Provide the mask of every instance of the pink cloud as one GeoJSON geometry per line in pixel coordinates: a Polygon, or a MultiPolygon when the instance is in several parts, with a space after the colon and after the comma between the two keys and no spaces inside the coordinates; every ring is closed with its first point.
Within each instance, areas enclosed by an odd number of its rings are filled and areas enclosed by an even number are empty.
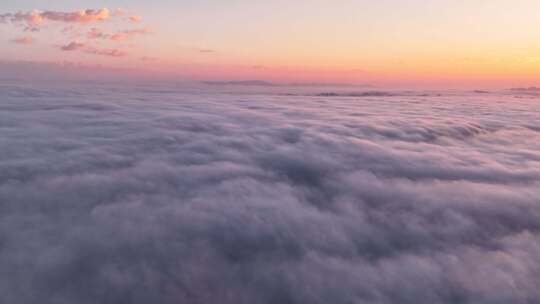
{"type": "Polygon", "coordinates": [[[110,39],[114,41],[121,41],[129,39],[137,35],[147,34],[150,33],[150,30],[146,28],[140,28],[142,29],[127,30],[117,33],[111,36],[110,39]]]}
{"type": "Polygon", "coordinates": [[[60,47],[61,50],[66,51],[72,51],[84,49],[86,46],[84,43],[72,42],[68,44],[60,47]]]}
{"type": "Polygon", "coordinates": [[[146,56],[145,56],[138,58],[142,61],[157,61],[158,59],[158,58],[146,56]]]}
{"type": "MultiPolygon", "coordinates": [[[[0,23],[10,24],[14,26],[22,28],[26,31],[37,31],[50,28],[59,32],[64,39],[61,44],[56,46],[59,50],[66,51],[76,51],[95,55],[115,57],[127,56],[127,53],[121,49],[111,48],[101,48],[94,45],[90,40],[97,39],[116,41],[124,41],[132,38],[136,36],[150,33],[149,28],[138,28],[125,30],[116,32],[111,32],[118,24],[104,23],[98,27],[82,27],[81,25],[95,24],[113,18],[117,18],[125,24],[128,22],[138,22],[142,20],[140,16],[136,15],[128,15],[121,8],[111,12],[106,8],[100,9],[89,9],[77,11],[56,11],[48,10],[44,11],[32,10],[33,11],[0,14],[0,23]],[[59,27],[46,27],[49,25],[56,25],[59,27]],[[80,40],[86,38],[81,42],[80,40]]],[[[34,41],[30,36],[14,38],[11,42],[23,45],[32,44],[34,41]]]]}
{"type": "Polygon", "coordinates": [[[124,16],[125,14],[125,13],[124,9],[120,8],[117,8],[114,12],[114,14],[112,15],[117,16],[124,16]]]}
{"type": "Polygon", "coordinates": [[[51,11],[42,11],[35,10],[28,12],[9,13],[0,15],[0,22],[5,23],[10,22],[15,24],[20,23],[26,24],[28,28],[33,29],[47,21],[51,21],[69,23],[77,23],[84,24],[103,21],[108,19],[110,16],[110,11],[106,8],[95,10],[89,9],[71,12],[51,11]]]}
{"type": "Polygon", "coordinates": [[[71,26],[67,26],[63,28],[62,28],[60,32],[65,34],[73,32],[75,30],[74,27],[70,25],[71,26]]]}
{"type": "Polygon", "coordinates": [[[40,31],[39,27],[35,26],[26,26],[24,29],[24,31],[31,32],[38,32],[40,31]]]}
{"type": "Polygon", "coordinates": [[[91,54],[104,56],[117,57],[123,57],[127,55],[127,53],[121,50],[117,49],[101,49],[89,48],[84,52],[91,54]]]}
{"type": "Polygon", "coordinates": [[[44,22],[44,18],[39,11],[35,10],[25,13],[17,12],[19,13],[9,13],[0,15],[0,23],[9,23],[7,22],[16,23],[21,23],[26,24],[28,30],[32,30],[36,29],[36,27],[44,22]]]}
{"type": "Polygon", "coordinates": [[[34,39],[31,37],[26,36],[24,37],[19,37],[12,40],[10,40],[14,43],[24,45],[29,45],[34,43],[34,39]]]}
{"type": "Polygon", "coordinates": [[[101,49],[93,47],[84,43],[74,42],[68,43],[70,44],[58,47],[63,51],[81,51],[85,53],[96,55],[106,56],[113,57],[122,57],[128,55],[124,51],[117,49],[101,49]]]}
{"type": "Polygon", "coordinates": [[[41,13],[42,18],[53,21],[63,22],[70,23],[89,23],[103,21],[109,18],[110,16],[109,10],[107,8],[103,8],[98,10],[94,10],[90,9],[73,12],[69,12],[47,11],[41,13]]]}
{"type": "Polygon", "coordinates": [[[203,53],[213,53],[216,51],[212,49],[198,48],[200,49],[195,49],[198,51],[196,52],[203,53]]]}
{"type": "Polygon", "coordinates": [[[142,17],[135,15],[130,16],[129,19],[128,17],[129,21],[136,23],[140,22],[142,21],[142,17]]]}
{"type": "Polygon", "coordinates": [[[87,34],[87,39],[108,39],[114,41],[122,41],[130,39],[134,36],[139,35],[150,33],[150,30],[146,28],[127,30],[122,31],[114,34],[106,34],[103,30],[96,28],[92,28],[87,34]]]}
{"type": "Polygon", "coordinates": [[[92,28],[87,34],[87,38],[92,39],[106,39],[110,36],[108,34],[104,33],[104,31],[100,29],[96,28],[92,28]]]}

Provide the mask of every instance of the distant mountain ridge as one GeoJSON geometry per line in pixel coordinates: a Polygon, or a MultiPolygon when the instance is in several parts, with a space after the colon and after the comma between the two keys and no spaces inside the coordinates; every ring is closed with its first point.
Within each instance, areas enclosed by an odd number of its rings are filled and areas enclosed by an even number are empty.
{"type": "Polygon", "coordinates": [[[271,82],[260,80],[244,80],[240,81],[203,81],[202,83],[209,85],[213,85],[224,86],[228,85],[249,86],[278,86],[280,85],[271,82]]]}
{"type": "Polygon", "coordinates": [[[241,80],[237,81],[202,81],[202,83],[207,85],[224,86],[253,86],[276,87],[337,87],[372,87],[372,85],[366,84],[337,83],[302,82],[284,83],[279,83],[262,80],[241,80]]]}
{"type": "Polygon", "coordinates": [[[514,88],[509,89],[512,91],[518,91],[535,92],[540,92],[540,87],[532,86],[530,87],[514,88]]]}

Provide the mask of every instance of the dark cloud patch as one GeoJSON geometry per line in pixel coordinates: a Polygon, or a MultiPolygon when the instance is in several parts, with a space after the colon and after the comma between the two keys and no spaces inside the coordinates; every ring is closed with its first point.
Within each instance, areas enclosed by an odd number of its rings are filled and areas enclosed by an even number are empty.
{"type": "Polygon", "coordinates": [[[70,43],[62,46],[59,48],[63,51],[73,51],[83,49],[87,46],[83,43],[72,42],[70,43]]]}
{"type": "Polygon", "coordinates": [[[123,57],[127,55],[128,54],[124,51],[119,49],[104,49],[90,48],[86,50],[87,53],[96,55],[114,57],[123,57]]]}
{"type": "Polygon", "coordinates": [[[156,61],[159,59],[157,57],[145,56],[139,57],[139,60],[149,62],[156,61]]]}
{"type": "Polygon", "coordinates": [[[515,88],[511,88],[510,91],[517,91],[519,92],[523,91],[536,92],[540,92],[540,87],[530,86],[532,87],[515,88]]]}
{"type": "Polygon", "coordinates": [[[102,49],[93,47],[88,45],[84,43],[74,42],[58,47],[63,51],[81,51],[88,54],[113,57],[123,57],[127,54],[125,51],[118,49],[102,49]]]}
{"type": "Polygon", "coordinates": [[[147,28],[141,28],[137,29],[125,30],[111,35],[109,39],[113,40],[114,41],[122,41],[127,40],[135,36],[140,35],[149,34],[150,30],[147,28]]]}
{"type": "Polygon", "coordinates": [[[203,48],[199,48],[195,50],[198,51],[196,52],[208,54],[213,53],[217,52],[216,51],[212,49],[203,48]]]}
{"type": "Polygon", "coordinates": [[[536,127],[540,105],[495,94],[438,97],[390,96],[351,97],[243,95],[177,92],[175,88],[101,85],[69,88],[27,87],[11,84],[0,86],[0,265],[0,303],[461,303],[533,303],[540,300],[540,203],[540,133],[536,127]]]}
{"type": "Polygon", "coordinates": [[[203,83],[207,85],[224,86],[229,86],[227,85],[234,86],[278,86],[279,84],[262,80],[241,80],[239,81],[203,81],[203,83]]]}

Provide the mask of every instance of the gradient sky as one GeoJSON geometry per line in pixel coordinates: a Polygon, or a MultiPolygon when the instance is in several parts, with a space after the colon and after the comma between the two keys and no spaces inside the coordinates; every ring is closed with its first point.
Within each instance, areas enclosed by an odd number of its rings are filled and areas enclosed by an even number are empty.
{"type": "Polygon", "coordinates": [[[540,2],[536,0],[479,0],[475,1],[453,0],[410,0],[406,1],[328,0],[267,1],[247,0],[216,1],[202,0],[109,1],[57,0],[41,1],[19,0],[0,3],[0,14],[33,11],[75,12],[80,10],[108,8],[112,17],[98,22],[76,24],[53,21],[42,22],[39,32],[25,31],[23,24],[0,23],[0,60],[8,61],[69,62],[110,67],[134,68],[138,70],[197,79],[247,79],[256,78],[281,81],[366,82],[382,85],[410,84],[418,85],[483,86],[538,85],[540,77],[540,2]],[[88,32],[93,28],[105,34],[104,39],[89,39],[88,32]],[[110,37],[131,31],[137,33],[125,35],[114,41],[110,37]],[[113,16],[117,8],[122,8],[123,16],[113,16]],[[127,19],[138,15],[137,23],[127,19]]]}

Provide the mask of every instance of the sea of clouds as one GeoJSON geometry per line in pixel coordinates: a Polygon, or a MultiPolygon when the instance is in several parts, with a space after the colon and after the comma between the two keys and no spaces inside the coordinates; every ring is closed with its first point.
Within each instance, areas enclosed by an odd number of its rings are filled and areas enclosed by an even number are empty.
{"type": "Polygon", "coordinates": [[[326,303],[540,303],[540,97],[498,93],[382,96],[287,96],[276,94],[232,94],[193,90],[186,92],[170,86],[121,85],[31,86],[9,83],[0,85],[0,303],[116,304],[123,303],[326,303]]]}

